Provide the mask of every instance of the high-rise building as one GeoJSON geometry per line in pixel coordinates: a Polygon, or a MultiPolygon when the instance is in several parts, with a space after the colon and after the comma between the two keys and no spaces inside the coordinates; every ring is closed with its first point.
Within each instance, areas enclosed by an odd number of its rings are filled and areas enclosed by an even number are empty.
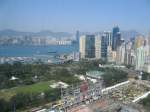
{"type": "Polygon", "coordinates": [[[95,58],[95,35],[84,35],[80,37],[80,57],[83,58],[95,58]]]}
{"type": "Polygon", "coordinates": [[[86,41],[86,36],[81,36],[80,39],[79,43],[80,42],[79,46],[80,58],[85,58],[85,46],[86,42],[85,39],[86,41]]]}
{"type": "Polygon", "coordinates": [[[116,60],[117,58],[116,63],[120,64],[124,64],[125,58],[125,43],[121,44],[118,48],[117,46],[117,57],[116,60]]]}
{"type": "Polygon", "coordinates": [[[133,62],[135,60],[133,60],[135,56],[134,57],[134,53],[132,49],[132,45],[133,45],[131,41],[128,41],[125,45],[125,64],[128,65],[134,65],[133,62]]]}
{"type": "Polygon", "coordinates": [[[105,31],[104,34],[106,36],[107,40],[107,46],[112,46],[112,33],[109,31],[105,31]]]}
{"type": "Polygon", "coordinates": [[[132,48],[129,61],[129,64],[134,66],[136,62],[135,59],[136,61],[136,57],[135,52],[132,48]]]}
{"type": "Polygon", "coordinates": [[[143,46],[139,47],[136,49],[136,70],[143,70],[143,69],[145,62],[145,51],[143,46]]]}
{"type": "Polygon", "coordinates": [[[135,59],[136,59],[135,53],[133,49],[126,49],[125,54],[125,64],[128,65],[133,65],[134,67],[135,63],[135,59]]]}
{"type": "Polygon", "coordinates": [[[131,50],[133,45],[133,43],[129,41],[127,42],[126,43],[126,50],[131,50]]]}
{"type": "Polygon", "coordinates": [[[108,46],[107,49],[107,61],[110,62],[115,62],[116,60],[116,51],[112,51],[112,46],[108,46]]]}
{"type": "Polygon", "coordinates": [[[107,60],[107,52],[108,54],[109,50],[107,50],[108,46],[112,46],[112,33],[108,31],[109,32],[104,32],[102,36],[101,37],[101,56],[102,58],[106,58],[107,60]]]}
{"type": "Polygon", "coordinates": [[[150,31],[148,37],[148,41],[149,51],[149,58],[150,56],[150,31]]]}
{"type": "Polygon", "coordinates": [[[119,32],[120,32],[119,27],[117,26],[113,28],[112,35],[112,50],[116,51],[117,49],[117,43],[118,37],[120,37],[121,36],[119,32]]]}
{"type": "Polygon", "coordinates": [[[96,59],[100,59],[101,57],[101,37],[102,36],[99,35],[95,36],[95,57],[96,59]]]}
{"type": "Polygon", "coordinates": [[[129,62],[130,64],[130,60],[131,50],[127,50],[126,48],[125,55],[125,59],[124,63],[127,65],[130,65],[129,62]]]}
{"type": "Polygon", "coordinates": [[[108,44],[107,39],[106,35],[102,35],[101,38],[101,57],[103,58],[107,58],[107,42],[108,44]]]}
{"type": "Polygon", "coordinates": [[[136,49],[140,47],[144,44],[144,40],[142,36],[140,35],[136,37],[134,43],[134,48],[136,49]]]}
{"type": "Polygon", "coordinates": [[[116,43],[116,50],[117,48],[117,47],[121,46],[123,42],[124,44],[125,40],[121,37],[121,33],[119,31],[116,36],[117,37],[116,40],[117,38],[116,43]]]}
{"type": "Polygon", "coordinates": [[[145,45],[144,43],[145,55],[145,62],[144,69],[142,69],[146,72],[150,73],[150,32],[149,35],[147,39],[146,40],[145,45]]]}
{"type": "Polygon", "coordinates": [[[80,35],[79,31],[76,31],[76,40],[79,45],[79,41],[80,35]]]}
{"type": "Polygon", "coordinates": [[[150,47],[150,35],[148,38],[148,44],[150,47]]]}

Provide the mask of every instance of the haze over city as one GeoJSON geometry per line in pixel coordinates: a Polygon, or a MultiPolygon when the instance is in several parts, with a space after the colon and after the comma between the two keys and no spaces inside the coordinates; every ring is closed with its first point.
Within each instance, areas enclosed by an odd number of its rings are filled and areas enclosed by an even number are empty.
{"type": "Polygon", "coordinates": [[[0,112],[149,112],[150,108],[150,0],[0,0],[0,112]]]}
{"type": "Polygon", "coordinates": [[[1,0],[0,3],[0,30],[9,29],[17,30],[22,31],[37,31],[46,30],[59,31],[74,32],[77,30],[91,32],[107,30],[111,30],[111,29],[114,25],[118,25],[120,26],[122,30],[132,30],[132,29],[136,30],[141,33],[146,34],[147,34],[150,29],[150,20],[149,22],[150,14],[149,15],[150,7],[150,1],[148,0],[92,0],[36,0],[38,1],[32,0],[1,0]]]}

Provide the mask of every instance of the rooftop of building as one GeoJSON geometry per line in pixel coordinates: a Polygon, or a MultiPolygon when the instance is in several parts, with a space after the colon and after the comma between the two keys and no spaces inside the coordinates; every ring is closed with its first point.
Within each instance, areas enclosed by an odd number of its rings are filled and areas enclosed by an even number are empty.
{"type": "Polygon", "coordinates": [[[97,71],[88,71],[87,73],[86,71],[86,76],[94,78],[101,78],[101,77],[104,73],[105,72],[97,71]]]}

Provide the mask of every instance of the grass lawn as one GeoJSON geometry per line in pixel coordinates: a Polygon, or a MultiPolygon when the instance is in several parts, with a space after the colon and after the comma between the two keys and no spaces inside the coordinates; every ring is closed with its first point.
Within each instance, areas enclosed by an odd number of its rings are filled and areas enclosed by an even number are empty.
{"type": "Polygon", "coordinates": [[[48,86],[50,85],[55,81],[46,81],[44,82],[40,82],[35,84],[23,86],[13,88],[9,89],[6,89],[0,90],[0,98],[5,98],[3,99],[8,100],[17,93],[21,93],[19,92],[24,93],[39,93],[49,89],[53,89],[48,86]]]}

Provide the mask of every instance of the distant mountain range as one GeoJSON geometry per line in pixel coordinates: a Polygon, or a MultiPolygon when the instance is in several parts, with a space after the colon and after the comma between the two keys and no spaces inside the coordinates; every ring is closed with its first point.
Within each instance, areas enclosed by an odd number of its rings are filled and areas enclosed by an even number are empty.
{"type": "MultiPolygon", "coordinates": [[[[54,42],[52,38],[55,38],[57,41],[62,40],[67,40],[65,39],[73,40],[75,36],[76,35],[66,32],[54,32],[49,30],[45,30],[38,32],[22,32],[9,29],[4,30],[0,31],[0,45],[9,45],[13,44],[18,45],[47,45],[57,43],[56,41],[54,42]]],[[[129,40],[131,39],[129,38],[134,38],[138,35],[141,34],[134,30],[130,30],[128,31],[121,31],[122,39],[123,37],[126,41],[129,40]]],[[[80,35],[87,34],[91,34],[90,32],[80,32],[80,35]]],[[[103,32],[100,31],[100,32],[91,33],[94,34],[102,34],[103,32]]]]}
{"type": "Polygon", "coordinates": [[[45,30],[38,32],[34,33],[36,32],[22,32],[9,29],[5,29],[7,30],[1,30],[0,33],[0,37],[7,36],[15,37],[18,36],[27,36],[38,37],[42,37],[40,36],[45,37],[45,36],[57,38],[62,37],[70,37],[73,35],[67,32],[53,32],[49,30],[45,30]]]}
{"type": "Polygon", "coordinates": [[[73,36],[71,33],[65,32],[53,32],[49,30],[46,30],[38,32],[22,32],[9,29],[4,30],[0,31],[0,45],[54,45],[52,44],[56,45],[61,43],[63,43],[58,41],[63,41],[63,42],[67,40],[71,40],[73,36]]]}
{"type": "MultiPolygon", "coordinates": [[[[54,32],[50,30],[45,30],[38,32],[24,32],[8,29],[4,30],[1,30],[0,33],[0,37],[5,36],[36,36],[34,37],[38,36],[36,37],[44,36],[42,37],[46,36],[58,38],[61,37],[71,37],[73,34],[66,32],[54,32]]],[[[122,37],[125,38],[129,38],[134,37],[140,34],[140,33],[134,30],[129,30],[127,31],[121,31],[122,37]]],[[[89,34],[86,32],[81,32],[81,34],[89,34]]]]}

